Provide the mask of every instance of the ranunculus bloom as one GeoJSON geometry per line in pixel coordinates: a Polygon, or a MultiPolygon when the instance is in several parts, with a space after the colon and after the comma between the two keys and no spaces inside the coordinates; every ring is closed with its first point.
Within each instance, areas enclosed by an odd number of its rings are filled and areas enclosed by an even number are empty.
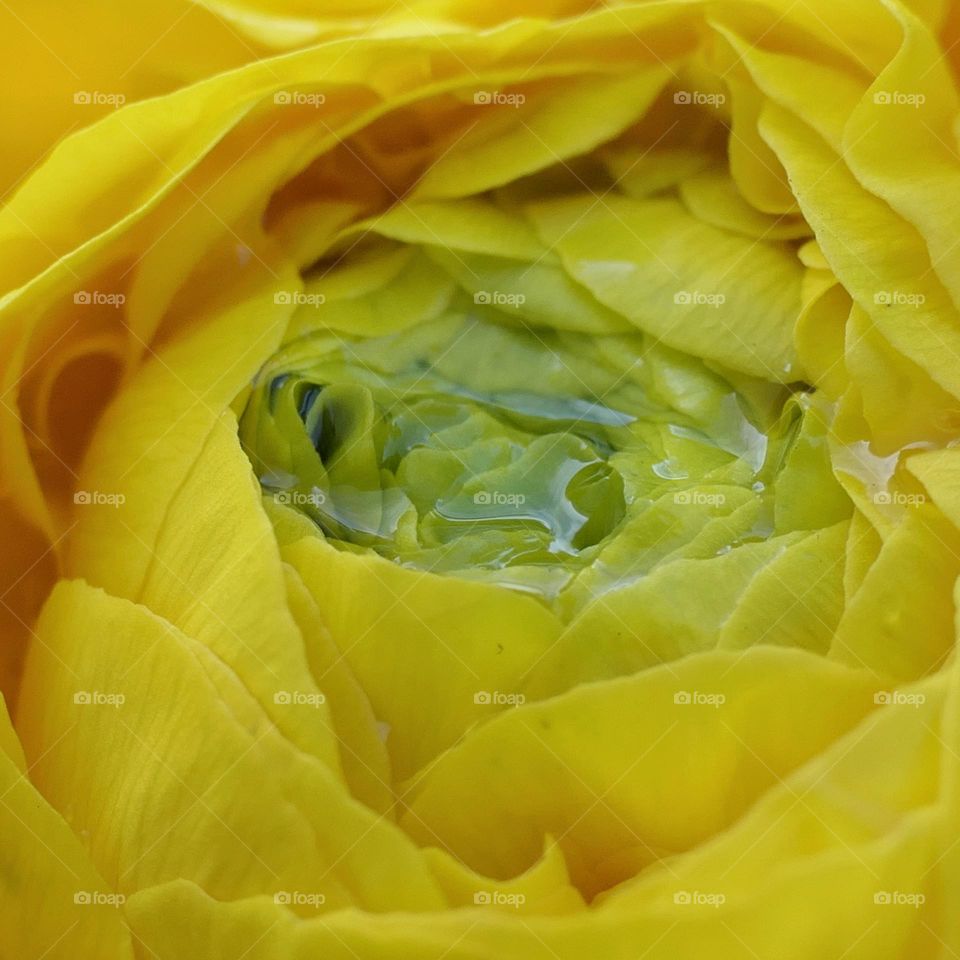
{"type": "Polygon", "coordinates": [[[0,765],[0,951],[4,958],[544,960],[927,958],[960,953],[960,737],[953,593],[960,567],[960,236],[956,9],[949,4],[764,0],[598,4],[583,0],[418,3],[234,0],[125,6],[106,0],[70,12],[47,2],[4,7],[6,141],[0,223],[3,528],[0,765]]]}

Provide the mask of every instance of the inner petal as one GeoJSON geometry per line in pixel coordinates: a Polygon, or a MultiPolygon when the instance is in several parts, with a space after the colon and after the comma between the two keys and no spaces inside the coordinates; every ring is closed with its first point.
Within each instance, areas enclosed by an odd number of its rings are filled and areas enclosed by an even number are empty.
{"type": "MultiPolygon", "coordinates": [[[[802,404],[796,403],[766,422],[732,386],[700,361],[665,350],[642,334],[595,336],[531,326],[500,312],[495,304],[480,303],[395,334],[362,339],[317,330],[290,343],[263,370],[242,420],[241,435],[266,494],[313,519],[320,534],[342,550],[369,550],[405,566],[475,578],[482,577],[553,600],[586,568],[594,567],[590,583],[608,588],[635,575],[613,549],[619,535],[665,494],[672,494],[676,510],[707,505],[722,510],[725,496],[713,488],[732,484],[747,489],[762,503],[761,519],[745,532],[751,540],[773,533],[772,493],[767,489],[796,433],[802,404]],[[603,556],[614,559],[614,568],[604,572],[603,556]],[[689,399],[694,393],[700,401],[692,414],[689,399]]],[[[772,385],[780,411],[792,395],[789,389],[772,385]]]]}

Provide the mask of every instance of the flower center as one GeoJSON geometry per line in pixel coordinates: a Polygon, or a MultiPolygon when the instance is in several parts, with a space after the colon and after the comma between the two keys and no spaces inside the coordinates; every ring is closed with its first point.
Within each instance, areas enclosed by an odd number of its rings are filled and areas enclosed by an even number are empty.
{"type": "Polygon", "coordinates": [[[320,331],[290,343],[264,369],[242,419],[241,436],[266,491],[275,501],[308,515],[327,539],[342,550],[368,549],[396,562],[422,569],[491,579],[552,596],[582,568],[592,563],[635,515],[670,489],[679,505],[707,495],[690,487],[711,480],[756,485],[768,453],[768,438],[749,423],[732,389],[700,366],[682,390],[715,388],[708,423],[673,405],[656,382],[671,373],[669,357],[651,354],[642,335],[590,336],[500,322],[486,317],[450,317],[390,335],[358,340],[320,331]]]}

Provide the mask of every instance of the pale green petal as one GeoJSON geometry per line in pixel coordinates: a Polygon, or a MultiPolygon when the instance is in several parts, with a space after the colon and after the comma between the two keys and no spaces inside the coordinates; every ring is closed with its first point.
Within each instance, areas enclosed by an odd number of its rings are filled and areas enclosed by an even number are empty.
{"type": "Polygon", "coordinates": [[[545,242],[553,242],[569,272],[601,301],[668,345],[716,361],[734,369],[782,382],[798,379],[792,342],[792,330],[799,308],[800,266],[785,247],[773,242],[761,246],[697,220],[677,201],[667,199],[642,201],[610,196],[599,203],[590,198],[577,198],[529,207],[527,211],[545,242]]]}

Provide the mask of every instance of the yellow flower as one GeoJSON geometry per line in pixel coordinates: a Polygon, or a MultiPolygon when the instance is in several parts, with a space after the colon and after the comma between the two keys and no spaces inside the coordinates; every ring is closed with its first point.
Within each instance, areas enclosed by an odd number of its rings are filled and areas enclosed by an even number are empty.
{"type": "Polygon", "coordinates": [[[25,69],[2,97],[18,141],[3,160],[0,457],[3,564],[0,747],[0,953],[19,958],[611,958],[915,958],[960,952],[958,716],[953,592],[960,568],[960,247],[956,244],[957,20],[945,5],[777,0],[593,4],[584,0],[315,3],[222,0],[130,10],[106,1],[80,14],[20,3],[8,9],[7,59],[25,69]]]}

